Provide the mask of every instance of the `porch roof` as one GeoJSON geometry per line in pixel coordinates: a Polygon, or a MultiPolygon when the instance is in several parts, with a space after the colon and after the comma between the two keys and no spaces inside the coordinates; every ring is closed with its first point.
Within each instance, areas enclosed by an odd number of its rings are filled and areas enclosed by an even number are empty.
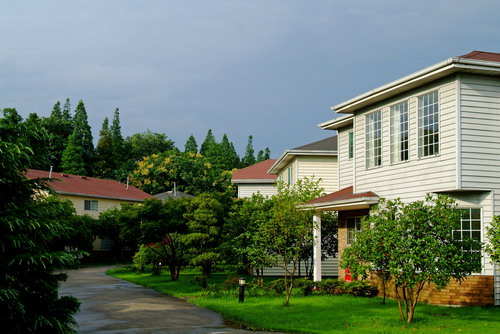
{"type": "Polygon", "coordinates": [[[374,193],[370,191],[361,193],[353,193],[353,187],[351,186],[340,190],[309,201],[301,205],[301,208],[306,209],[313,209],[323,211],[334,211],[353,210],[370,208],[371,205],[378,203],[379,197],[374,193]]]}

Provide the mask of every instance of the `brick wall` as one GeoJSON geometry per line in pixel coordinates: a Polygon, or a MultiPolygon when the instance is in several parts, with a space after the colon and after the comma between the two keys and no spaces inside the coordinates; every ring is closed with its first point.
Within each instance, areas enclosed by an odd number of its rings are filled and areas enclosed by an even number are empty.
{"type": "MultiPolygon", "coordinates": [[[[470,276],[460,283],[452,279],[446,288],[439,290],[432,284],[424,287],[420,294],[419,301],[439,305],[482,306],[493,305],[494,301],[494,287],[493,276],[470,276]]],[[[388,283],[386,295],[390,298],[395,298],[394,284],[388,283]]],[[[373,283],[377,285],[379,289],[379,296],[383,293],[381,281],[377,279],[376,275],[372,275],[371,279],[373,283]]]]}

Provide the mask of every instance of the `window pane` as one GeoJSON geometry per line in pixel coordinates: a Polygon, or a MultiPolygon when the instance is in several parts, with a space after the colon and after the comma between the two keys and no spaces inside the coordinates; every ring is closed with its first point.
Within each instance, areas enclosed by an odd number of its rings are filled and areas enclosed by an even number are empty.
{"type": "Polygon", "coordinates": [[[418,151],[420,157],[435,155],[439,153],[439,117],[438,94],[436,91],[418,98],[418,141],[419,147],[418,151]]]}
{"type": "Polygon", "coordinates": [[[382,112],[378,111],[365,116],[365,153],[366,167],[368,168],[381,165],[381,144],[382,140],[381,117],[381,113],[382,112]]]}

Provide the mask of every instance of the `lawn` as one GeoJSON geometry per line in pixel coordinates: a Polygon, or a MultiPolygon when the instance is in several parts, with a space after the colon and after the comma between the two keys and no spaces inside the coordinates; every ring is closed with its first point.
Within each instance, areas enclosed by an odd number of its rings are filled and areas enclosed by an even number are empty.
{"type": "MultiPolygon", "coordinates": [[[[199,274],[192,271],[182,272],[179,282],[172,282],[167,275],[156,276],[149,274],[137,274],[122,270],[111,270],[108,274],[181,298],[186,298],[193,303],[220,313],[228,320],[246,325],[251,328],[306,333],[337,333],[341,332],[360,333],[403,333],[407,332],[434,333],[500,333],[500,307],[444,307],[422,304],[417,305],[414,323],[409,325],[400,322],[396,301],[388,300],[386,305],[382,304],[380,298],[371,298],[333,295],[292,296],[289,307],[283,307],[284,296],[246,296],[245,303],[239,303],[236,294],[226,294],[221,297],[206,296],[200,287],[191,282],[199,274]]],[[[208,283],[219,285],[227,278],[228,274],[214,274],[208,283]]]]}

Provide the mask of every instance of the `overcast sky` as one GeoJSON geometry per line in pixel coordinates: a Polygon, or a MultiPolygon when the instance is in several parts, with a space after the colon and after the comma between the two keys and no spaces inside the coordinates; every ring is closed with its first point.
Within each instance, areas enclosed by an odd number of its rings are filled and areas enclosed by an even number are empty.
{"type": "Polygon", "coordinates": [[[25,117],[34,111],[40,116],[48,116],[55,102],[70,98],[73,109],[81,98],[84,102],[96,141],[104,117],[111,118],[116,107],[120,108],[123,136],[148,130],[165,133],[182,150],[189,135],[193,134],[200,145],[210,128],[219,141],[225,132],[242,155],[249,135],[253,135],[255,151],[268,147],[276,159],[285,150],[328,137],[334,133],[318,129],[318,124],[336,117],[330,107],[372,89],[446,59],[476,50],[500,52],[500,0],[428,0],[410,1],[394,0],[316,0],[312,1],[286,0],[198,0],[158,0],[14,1],[0,0],[0,108],[14,107],[25,117]]]}

